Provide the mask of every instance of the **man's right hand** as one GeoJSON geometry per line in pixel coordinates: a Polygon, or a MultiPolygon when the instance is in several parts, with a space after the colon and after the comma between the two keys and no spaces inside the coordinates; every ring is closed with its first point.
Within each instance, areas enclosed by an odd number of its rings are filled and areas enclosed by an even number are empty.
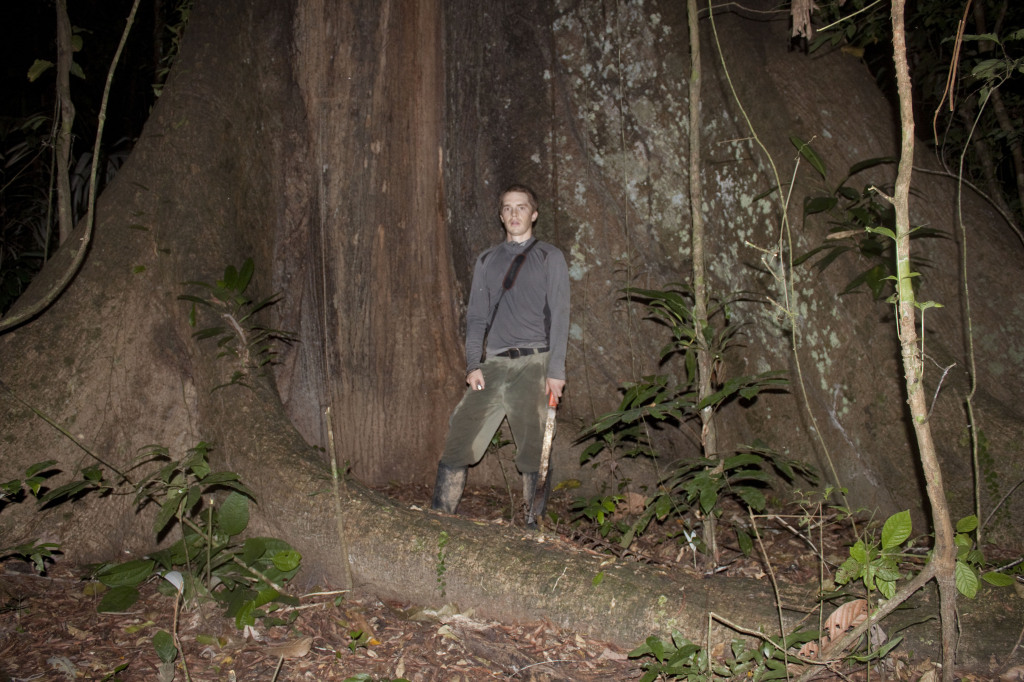
{"type": "Polygon", "coordinates": [[[483,373],[481,369],[476,369],[466,376],[466,383],[474,390],[483,390],[485,383],[483,373]]]}

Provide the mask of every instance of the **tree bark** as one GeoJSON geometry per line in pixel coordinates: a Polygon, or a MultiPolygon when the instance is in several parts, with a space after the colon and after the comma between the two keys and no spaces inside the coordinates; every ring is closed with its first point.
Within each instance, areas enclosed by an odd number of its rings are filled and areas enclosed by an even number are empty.
{"type": "Polygon", "coordinates": [[[66,0],[59,0],[56,4],[57,42],[56,89],[58,106],[55,124],[56,178],[58,221],[58,239],[60,244],[64,244],[74,227],[71,206],[72,197],[70,187],[70,162],[72,146],[72,133],[75,116],[75,107],[71,96],[70,79],[74,56],[72,29],[67,11],[66,0]]]}
{"type": "Polygon", "coordinates": [[[934,564],[934,575],[939,587],[941,604],[943,681],[953,681],[956,643],[956,597],[955,572],[957,552],[942,473],[929,421],[930,412],[924,387],[924,364],[917,331],[917,309],[919,304],[915,296],[911,263],[911,230],[910,207],[911,179],[914,160],[914,125],[912,95],[906,49],[904,19],[904,0],[894,0],[892,4],[892,24],[894,40],[894,61],[899,94],[902,129],[902,144],[894,197],[898,311],[897,327],[901,348],[908,403],[925,480],[935,538],[931,560],[934,564]]]}

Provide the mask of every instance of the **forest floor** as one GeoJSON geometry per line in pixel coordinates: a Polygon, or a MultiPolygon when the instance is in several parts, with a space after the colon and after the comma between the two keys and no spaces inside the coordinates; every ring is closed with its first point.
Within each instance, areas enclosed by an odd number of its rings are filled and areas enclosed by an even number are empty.
{"type": "MultiPolygon", "coordinates": [[[[293,624],[241,632],[217,610],[182,609],[175,627],[183,655],[162,670],[152,639],[157,630],[175,631],[173,601],[158,592],[153,581],[143,584],[140,599],[130,613],[97,614],[95,586],[83,570],[58,562],[40,577],[26,563],[9,560],[0,569],[0,682],[39,680],[125,680],[259,681],[314,680],[381,682],[403,678],[413,682],[499,680],[596,682],[640,679],[645,659],[629,658],[627,650],[593,637],[558,629],[548,622],[506,623],[475,619],[471,613],[431,612],[400,603],[385,603],[370,596],[323,589],[303,597],[293,624]]],[[[777,580],[817,582],[820,562],[794,521],[778,514],[758,523],[759,533],[777,580]]],[[[847,668],[818,677],[823,680],[917,680],[936,675],[932,662],[910,662],[897,651],[886,658],[885,669],[847,668]]],[[[514,504],[504,489],[468,489],[460,507],[460,515],[498,524],[522,524],[509,511],[514,504]]],[[[695,559],[687,544],[663,540],[636,543],[633,559],[696,572],[695,559]]],[[[570,551],[609,553],[615,546],[596,533],[562,522],[546,529],[546,541],[570,551]]],[[[767,580],[766,565],[755,552],[748,557],[727,542],[720,573],[767,580]]],[[[814,533],[830,561],[841,561],[849,542],[839,523],[829,523],[814,533]]],[[[425,507],[431,491],[425,486],[393,486],[382,491],[400,502],[425,507]]],[[[550,508],[562,519],[569,517],[569,493],[554,494],[550,508]]]]}

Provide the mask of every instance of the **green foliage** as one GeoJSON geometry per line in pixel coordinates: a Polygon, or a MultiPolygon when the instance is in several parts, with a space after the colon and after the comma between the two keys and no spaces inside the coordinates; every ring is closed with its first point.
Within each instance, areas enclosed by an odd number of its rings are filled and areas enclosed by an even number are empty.
{"type": "Polygon", "coordinates": [[[214,283],[191,281],[185,284],[204,289],[206,294],[201,296],[182,294],[178,298],[192,303],[189,318],[190,326],[197,327],[197,305],[209,309],[216,317],[217,323],[197,330],[192,336],[198,340],[215,339],[219,357],[235,358],[237,363],[229,381],[215,388],[238,383],[245,385],[252,371],[257,370],[272,362],[276,354],[275,347],[277,342],[292,342],[296,337],[290,332],[259,326],[255,321],[254,315],[280,300],[280,294],[275,294],[257,301],[252,300],[245,295],[254,273],[254,261],[249,257],[239,269],[231,265],[226,267],[223,277],[214,283]]]}
{"type": "MultiPolygon", "coordinates": [[[[53,156],[52,121],[48,116],[36,114],[18,119],[0,119],[0,246],[0,315],[7,311],[44,264],[57,244],[55,195],[53,191],[53,156]]],[[[82,151],[72,158],[69,185],[71,192],[72,221],[77,223],[87,210],[93,153],[91,149],[82,151]]],[[[102,156],[103,166],[96,179],[100,183],[107,183],[116,175],[127,156],[132,141],[123,138],[113,145],[105,146],[102,156]]]]}
{"type": "MultiPolygon", "coordinates": [[[[48,479],[59,472],[53,468],[55,460],[36,462],[25,469],[24,478],[16,478],[0,483],[0,511],[8,504],[21,502],[33,496],[43,504],[42,500],[45,495],[44,486],[48,479]]],[[[46,562],[53,559],[54,553],[59,552],[59,545],[55,543],[40,543],[35,541],[8,546],[0,545],[0,559],[13,556],[31,563],[35,570],[41,574],[45,572],[46,562]]]]}
{"type": "MultiPolygon", "coordinates": [[[[896,582],[905,576],[899,569],[899,562],[905,555],[902,546],[912,534],[912,524],[909,511],[904,510],[888,518],[883,526],[880,541],[872,537],[859,541],[849,550],[850,556],[837,571],[835,582],[840,585],[860,580],[870,593],[877,589],[886,599],[891,599],[896,592],[896,582]]],[[[957,557],[955,571],[955,583],[959,592],[969,598],[975,598],[982,579],[994,586],[1006,586],[1014,583],[1013,577],[996,570],[982,572],[986,565],[986,560],[981,550],[976,547],[972,535],[978,527],[977,517],[973,515],[963,518],[957,523],[954,541],[957,548],[957,557]]]]}
{"type": "MultiPolygon", "coordinates": [[[[860,263],[866,264],[866,268],[846,284],[841,294],[848,294],[865,286],[876,301],[886,298],[892,293],[891,287],[896,275],[896,261],[894,253],[895,215],[893,205],[880,197],[875,185],[867,184],[858,189],[850,185],[853,178],[866,170],[894,163],[895,159],[883,157],[869,159],[854,164],[836,186],[819,195],[805,197],[803,209],[804,224],[812,214],[825,216],[830,226],[829,232],[821,245],[793,259],[796,266],[816,258],[813,265],[820,273],[842,257],[853,257],[860,263]]],[[[801,154],[816,170],[823,180],[827,180],[825,165],[809,144],[794,136],[790,140],[801,154]]],[[[930,228],[916,227],[911,232],[911,239],[945,237],[940,231],[930,228]]],[[[915,260],[914,267],[919,268],[927,267],[927,261],[915,260]]],[[[920,283],[920,277],[914,280],[915,289],[920,283]]]]}
{"type": "Polygon", "coordinates": [[[677,631],[673,631],[671,640],[667,641],[657,637],[648,637],[644,643],[629,653],[629,657],[647,659],[642,665],[644,672],[640,682],[653,682],[659,679],[683,679],[695,682],[708,680],[727,679],[769,680],[788,678],[786,663],[798,663],[798,659],[787,652],[791,649],[818,638],[818,632],[795,632],[785,638],[773,637],[751,649],[744,640],[734,639],[725,660],[717,660],[709,655],[708,651],[692,642],[677,631]]]}
{"type": "Polygon", "coordinates": [[[347,647],[353,652],[360,648],[368,648],[372,636],[369,633],[362,630],[353,630],[348,633],[350,640],[347,647]]]}
{"type": "Polygon", "coordinates": [[[193,0],[179,0],[175,9],[177,20],[172,24],[167,24],[165,28],[169,36],[163,56],[154,75],[155,81],[152,87],[155,97],[160,98],[166,79],[179,54],[181,42],[190,17],[193,6],[193,0]]]}
{"type": "MultiPolygon", "coordinates": [[[[936,146],[935,150],[946,168],[961,170],[966,179],[990,194],[1001,195],[1019,224],[1024,215],[1016,187],[1017,179],[1012,150],[1024,140],[1024,90],[1021,86],[1024,63],[1024,3],[977,0],[967,16],[962,5],[941,0],[919,0],[906,7],[906,39],[918,127],[936,146]],[[994,91],[999,92],[999,103],[989,101],[994,91]],[[962,41],[955,38],[963,30],[962,41]]],[[[890,3],[871,0],[832,0],[819,4],[816,23],[832,27],[815,38],[814,47],[842,45],[844,50],[863,57],[886,92],[892,92],[891,38],[890,3]]]]}
{"type": "MultiPolygon", "coordinates": [[[[773,473],[792,483],[798,475],[814,482],[814,473],[807,465],[787,459],[758,443],[720,460],[700,458],[678,466],[660,481],[657,492],[648,499],[644,512],[621,537],[620,544],[627,548],[635,536],[644,532],[652,520],[663,521],[671,515],[680,515],[685,511],[696,507],[703,516],[718,515],[722,499],[729,498],[754,511],[763,511],[766,505],[764,490],[772,487],[773,473]]],[[[752,546],[744,531],[738,528],[737,533],[741,547],[748,551],[752,546]]],[[[682,529],[676,532],[676,537],[681,536],[694,548],[692,535],[682,529]]]]}
{"type": "MultiPolygon", "coordinates": [[[[753,401],[761,392],[783,390],[788,384],[783,372],[774,371],[728,378],[722,374],[724,354],[737,343],[739,327],[731,322],[730,303],[714,302],[709,306],[706,324],[698,325],[691,292],[680,284],[662,290],[631,288],[624,290],[631,300],[647,305],[651,319],[670,330],[670,338],[659,354],[663,363],[671,358],[679,360],[680,376],[651,375],[623,386],[623,398],[617,410],[603,415],[579,434],[578,441],[593,440],[580,454],[581,465],[590,462],[606,450],[614,457],[657,456],[648,436],[649,430],[667,425],[679,428],[691,420],[700,425],[701,411],[708,407],[715,411],[733,400],[753,401]],[[701,399],[698,392],[698,353],[706,347],[713,364],[712,393],[701,399]]],[[[606,496],[577,500],[573,508],[577,518],[585,518],[596,524],[601,535],[627,548],[656,519],[663,522],[669,515],[681,515],[695,507],[702,516],[718,515],[719,503],[729,497],[752,509],[763,510],[765,502],[764,490],[772,486],[772,470],[791,482],[797,474],[813,478],[810,468],[786,460],[759,442],[717,459],[701,458],[680,464],[659,482],[657,493],[648,498],[644,512],[632,523],[611,517],[622,498],[606,496]]],[[[671,537],[684,539],[693,549],[698,548],[687,528],[679,528],[671,537]]],[[[741,529],[737,534],[742,545],[750,546],[749,538],[741,529]]]]}
{"type": "Polygon", "coordinates": [[[179,653],[173,639],[171,634],[163,630],[159,630],[152,638],[153,644],[160,660],[164,663],[169,663],[175,660],[179,653]]]}
{"type": "MultiPolygon", "coordinates": [[[[40,78],[45,73],[55,66],[52,61],[41,59],[36,59],[30,67],[27,73],[27,78],[29,82],[33,82],[40,78]]],[[[84,44],[83,39],[83,35],[89,31],[77,26],[72,26],[71,47],[73,53],[77,53],[81,51],[84,44]]],[[[86,77],[80,64],[76,61],[72,61],[69,71],[70,74],[85,81],[86,77]]]]}
{"type": "Polygon", "coordinates": [[[595,525],[600,536],[619,543],[625,533],[629,531],[630,524],[620,520],[613,520],[613,516],[619,504],[624,498],[620,495],[599,495],[587,498],[578,498],[570,504],[571,518],[575,520],[584,519],[595,525]]]}
{"type": "Polygon", "coordinates": [[[98,607],[100,612],[123,611],[131,607],[139,597],[137,586],[157,575],[164,575],[169,582],[161,582],[159,588],[164,593],[180,592],[187,602],[211,598],[224,605],[226,617],[233,618],[239,630],[260,620],[267,625],[287,624],[295,619],[295,611],[284,619],[274,614],[283,605],[297,605],[297,600],[282,592],[280,586],[297,573],[302,557],[288,543],[274,538],[258,537],[241,538],[248,525],[251,493],[234,472],[214,472],[208,462],[209,444],[202,442],[179,459],[173,459],[166,448],[153,445],[140,459],[144,462],[165,462],[136,484],[136,502],[141,508],[151,502],[159,506],[153,525],[153,533],[160,536],[174,525],[182,532],[179,541],[142,559],[98,566],[93,576],[108,588],[98,607]]]}
{"type": "Polygon", "coordinates": [[[26,288],[31,280],[42,267],[56,239],[53,228],[54,214],[52,210],[49,189],[51,175],[51,155],[46,149],[53,144],[50,135],[50,118],[40,115],[33,115],[17,121],[0,119],[0,241],[0,314],[5,313],[26,288]]]}
{"type": "Polygon", "coordinates": [[[902,555],[900,547],[909,537],[912,529],[909,511],[904,511],[891,516],[883,525],[881,543],[872,538],[857,541],[849,551],[850,557],[840,566],[835,578],[836,583],[843,585],[856,580],[861,580],[868,591],[878,590],[888,599],[892,598],[896,590],[896,582],[904,576],[899,569],[899,561],[902,555]]]}
{"type": "Polygon", "coordinates": [[[725,378],[717,377],[714,393],[700,401],[697,391],[697,353],[701,344],[706,344],[716,367],[720,368],[724,354],[736,341],[738,327],[730,324],[731,313],[728,303],[715,303],[708,307],[708,320],[722,320],[719,326],[709,323],[697,334],[691,294],[683,285],[672,285],[664,290],[629,288],[625,290],[630,299],[645,304],[651,312],[651,318],[669,329],[672,337],[659,353],[662,361],[678,355],[682,360],[682,376],[676,379],[664,374],[645,376],[638,382],[624,383],[622,400],[618,409],[602,416],[579,434],[578,441],[595,440],[581,452],[580,463],[586,463],[605,450],[624,456],[656,456],[647,436],[648,425],[652,423],[680,426],[685,421],[699,419],[700,410],[710,406],[714,411],[734,399],[752,400],[762,391],[779,390],[788,385],[783,372],[771,371],[755,375],[725,378]]]}
{"type": "Polygon", "coordinates": [[[513,441],[504,437],[503,427],[499,427],[495,432],[488,445],[487,452],[490,453],[498,451],[505,446],[513,443],[513,441]]]}

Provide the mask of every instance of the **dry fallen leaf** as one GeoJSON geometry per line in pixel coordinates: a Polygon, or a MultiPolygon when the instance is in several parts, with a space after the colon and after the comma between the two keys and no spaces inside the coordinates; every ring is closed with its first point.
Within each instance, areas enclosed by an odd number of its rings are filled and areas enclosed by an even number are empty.
{"type": "Polygon", "coordinates": [[[286,643],[267,647],[265,651],[272,656],[281,656],[287,659],[301,658],[308,654],[313,638],[306,636],[286,643]]]}
{"type": "Polygon", "coordinates": [[[806,657],[817,657],[820,650],[825,648],[834,640],[840,637],[850,629],[855,628],[867,619],[867,600],[859,599],[845,603],[834,611],[824,623],[822,636],[818,642],[808,642],[799,650],[799,655],[806,657]]]}
{"type": "Polygon", "coordinates": [[[620,506],[625,513],[631,515],[637,515],[642,513],[646,508],[646,504],[647,500],[645,496],[634,492],[626,492],[620,506]]]}
{"type": "Polygon", "coordinates": [[[1024,682],[1024,666],[1015,666],[1002,673],[999,678],[1000,682],[1024,682]]]}

